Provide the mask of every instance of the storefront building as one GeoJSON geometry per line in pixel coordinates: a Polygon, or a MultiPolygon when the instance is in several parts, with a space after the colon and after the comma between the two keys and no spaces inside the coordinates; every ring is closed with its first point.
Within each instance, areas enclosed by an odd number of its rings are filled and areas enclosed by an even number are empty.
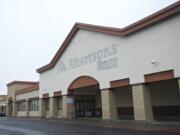
{"type": "MultiPolygon", "coordinates": [[[[156,13],[141,20],[122,29],[113,28],[79,23],[76,23],[50,63],[36,70],[40,75],[38,94],[38,105],[39,117],[70,118],[79,118],[85,117],[100,118],[110,120],[117,120],[126,119],[146,121],[161,120],[161,119],[172,120],[180,120],[180,64],[179,60],[180,56],[179,50],[180,36],[180,1],[156,13]]],[[[16,100],[22,100],[19,95],[16,95],[16,100]]]]}
{"type": "Polygon", "coordinates": [[[7,95],[0,95],[0,116],[5,116],[6,114],[6,105],[7,95]]]}
{"type": "Polygon", "coordinates": [[[24,89],[22,89],[18,91],[15,93],[16,101],[16,108],[17,112],[16,116],[23,117],[39,117],[39,95],[38,97],[39,93],[39,85],[38,83],[33,86],[28,87],[24,89]]]}
{"type": "Polygon", "coordinates": [[[7,107],[6,114],[8,117],[21,116],[27,117],[32,115],[33,116],[39,115],[39,113],[38,109],[31,111],[38,111],[36,112],[28,112],[32,110],[30,109],[31,105],[31,101],[32,102],[37,99],[38,101],[39,99],[39,83],[37,82],[18,81],[14,81],[7,84],[8,91],[6,92],[8,93],[7,100],[7,107]]]}

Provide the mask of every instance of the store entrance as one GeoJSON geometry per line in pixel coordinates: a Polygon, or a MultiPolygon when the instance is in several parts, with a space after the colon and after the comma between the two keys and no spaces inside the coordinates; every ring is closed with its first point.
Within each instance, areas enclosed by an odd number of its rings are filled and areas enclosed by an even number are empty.
{"type": "Polygon", "coordinates": [[[81,76],[77,78],[69,85],[68,90],[68,94],[72,95],[74,100],[74,104],[75,106],[73,112],[75,112],[75,115],[73,115],[77,118],[80,117],[97,118],[101,118],[102,116],[102,109],[101,96],[101,92],[99,84],[99,82],[95,79],[89,76],[81,76]]]}
{"type": "Polygon", "coordinates": [[[95,114],[95,96],[93,95],[85,95],[87,96],[81,95],[76,95],[75,98],[75,107],[76,117],[93,117],[97,116],[95,114]]]}

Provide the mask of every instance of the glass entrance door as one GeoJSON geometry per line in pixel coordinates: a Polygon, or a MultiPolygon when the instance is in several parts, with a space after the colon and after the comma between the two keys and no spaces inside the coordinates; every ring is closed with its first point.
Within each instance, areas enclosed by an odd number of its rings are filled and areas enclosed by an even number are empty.
{"type": "Polygon", "coordinates": [[[75,105],[76,117],[85,117],[85,107],[84,100],[76,100],[75,105]]]}
{"type": "Polygon", "coordinates": [[[75,107],[76,117],[95,117],[95,96],[76,96],[75,99],[75,107]]]}
{"type": "Polygon", "coordinates": [[[95,101],[93,100],[86,100],[86,114],[85,112],[86,117],[95,117],[95,101]]]}

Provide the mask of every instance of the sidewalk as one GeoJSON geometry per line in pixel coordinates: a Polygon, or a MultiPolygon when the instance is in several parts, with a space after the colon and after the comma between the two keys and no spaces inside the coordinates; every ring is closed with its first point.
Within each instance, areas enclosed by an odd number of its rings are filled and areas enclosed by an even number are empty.
{"type": "Polygon", "coordinates": [[[114,121],[107,121],[99,119],[51,119],[31,118],[13,118],[11,119],[29,120],[42,121],[55,123],[72,124],[82,126],[93,126],[98,127],[111,128],[115,128],[129,130],[146,131],[152,131],[150,132],[157,131],[164,131],[176,133],[180,134],[180,122],[161,122],[157,121],[149,122],[141,122],[124,120],[114,121]]]}

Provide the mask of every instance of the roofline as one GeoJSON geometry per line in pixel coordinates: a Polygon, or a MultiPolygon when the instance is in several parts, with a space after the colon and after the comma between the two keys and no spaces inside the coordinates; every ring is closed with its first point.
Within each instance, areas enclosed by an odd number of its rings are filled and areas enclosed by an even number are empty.
{"type": "Polygon", "coordinates": [[[30,85],[34,85],[38,83],[39,82],[29,81],[13,81],[7,84],[8,87],[14,84],[22,84],[27,85],[25,84],[30,85]]]}
{"type": "Polygon", "coordinates": [[[0,98],[2,96],[3,97],[7,97],[7,95],[0,95],[0,98]]]}
{"type": "Polygon", "coordinates": [[[83,29],[87,30],[94,31],[107,34],[119,36],[126,36],[134,32],[138,31],[154,24],[167,18],[180,12],[180,1],[177,1],[177,2],[155,13],[140,20],[125,27],[121,29],[119,28],[108,27],[95,25],[89,24],[79,23],[75,23],[69,34],[68,34],[63,43],[53,58],[50,63],[44,66],[37,69],[36,71],[39,73],[45,72],[46,71],[54,67],[58,60],[61,56],[74,36],[79,29],[83,29]]]}
{"type": "Polygon", "coordinates": [[[30,86],[26,88],[21,89],[15,92],[15,95],[17,95],[30,92],[34,91],[38,91],[39,89],[39,83],[35,83],[37,84],[30,86]]]}

